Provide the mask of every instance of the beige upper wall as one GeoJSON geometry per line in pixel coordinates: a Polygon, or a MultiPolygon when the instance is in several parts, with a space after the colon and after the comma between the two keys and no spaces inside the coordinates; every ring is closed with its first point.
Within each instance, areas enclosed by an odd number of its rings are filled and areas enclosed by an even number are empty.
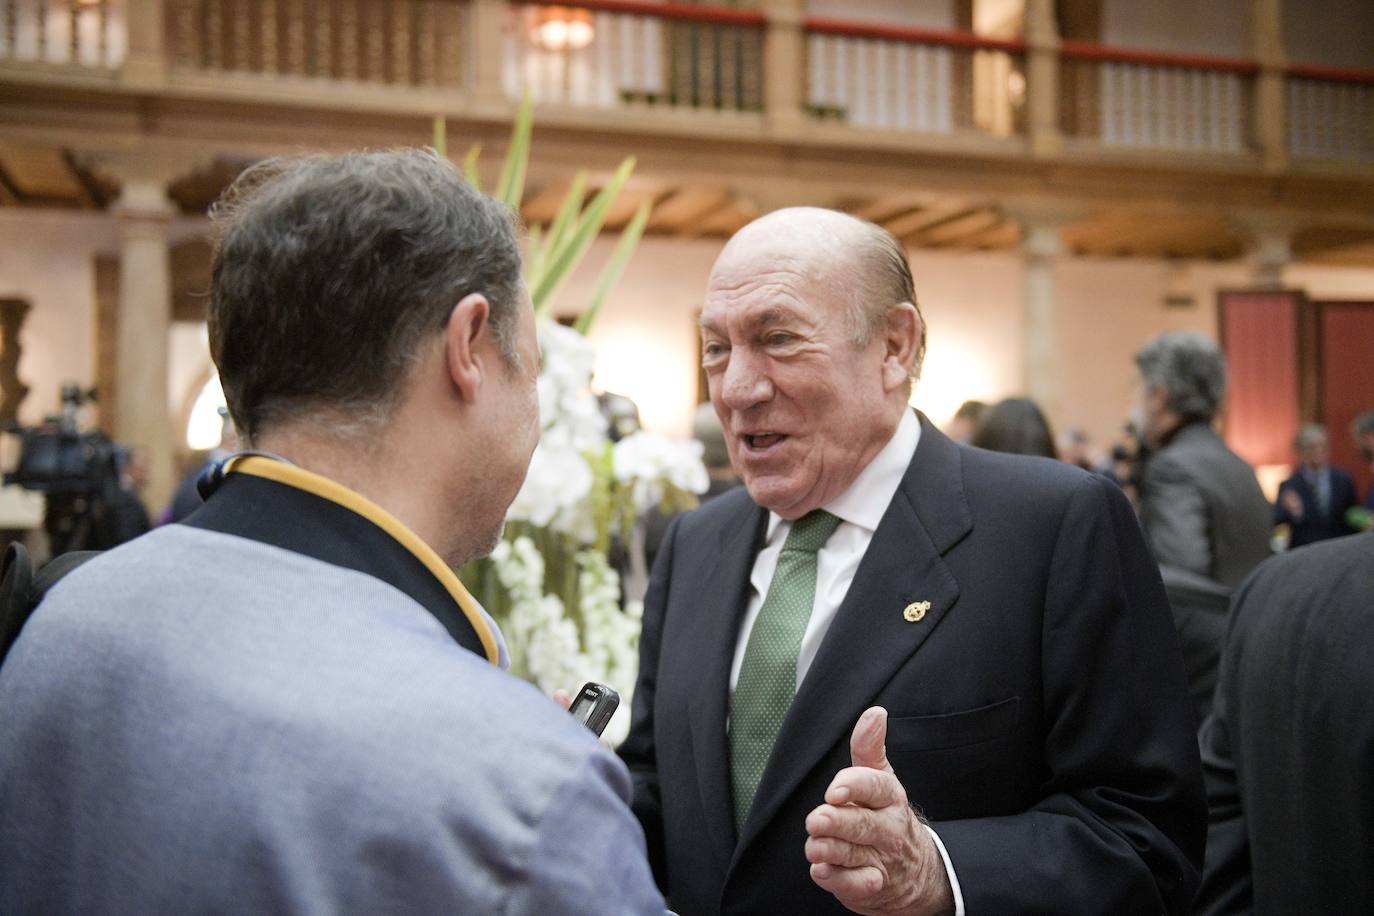
{"type": "Polygon", "coordinates": [[[30,425],[59,409],[61,384],[71,381],[89,389],[95,380],[94,317],[94,251],[113,249],[117,243],[115,222],[100,214],[83,215],[0,209],[0,296],[24,299],[32,305],[21,332],[20,379],[31,388],[20,408],[20,421],[30,425]]]}

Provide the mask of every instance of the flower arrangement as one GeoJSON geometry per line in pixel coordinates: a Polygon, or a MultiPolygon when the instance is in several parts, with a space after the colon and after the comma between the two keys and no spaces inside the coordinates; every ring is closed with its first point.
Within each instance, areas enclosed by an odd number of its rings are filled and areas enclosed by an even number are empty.
{"type": "MultiPolygon", "coordinates": [[[[621,579],[611,559],[612,549],[629,544],[636,519],[654,505],[673,512],[692,507],[709,485],[698,442],[672,440],[641,431],[614,442],[590,385],[596,353],[585,334],[632,253],[649,217],[649,204],[642,205],[625,229],[596,285],[593,298],[571,329],[547,317],[550,301],[599,233],[611,204],[635,166],[627,158],[604,187],[586,204],[587,175],[580,173],[548,230],[531,226],[526,263],[527,281],[536,312],[542,364],[538,385],[542,430],[525,482],[510,509],[503,539],[489,557],[461,568],[458,575],[501,627],[511,656],[511,671],[549,692],[559,688],[575,691],[587,680],[609,684],[621,694],[621,705],[602,736],[615,745],[626,736],[637,670],[642,603],[623,599],[621,579]]],[[[529,100],[522,104],[496,195],[517,209],[523,191],[531,124],[529,100]]],[[[478,186],[476,148],[464,160],[469,180],[478,186]]],[[[436,122],[436,148],[443,152],[442,120],[436,122]]]]}

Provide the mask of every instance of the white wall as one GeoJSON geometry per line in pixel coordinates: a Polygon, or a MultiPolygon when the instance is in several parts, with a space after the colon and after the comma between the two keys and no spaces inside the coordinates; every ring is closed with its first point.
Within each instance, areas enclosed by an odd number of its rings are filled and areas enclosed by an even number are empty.
{"type": "Polygon", "coordinates": [[[1220,56],[1251,57],[1248,5],[1244,0],[1102,0],[1102,43],[1113,46],[1220,56]]]}

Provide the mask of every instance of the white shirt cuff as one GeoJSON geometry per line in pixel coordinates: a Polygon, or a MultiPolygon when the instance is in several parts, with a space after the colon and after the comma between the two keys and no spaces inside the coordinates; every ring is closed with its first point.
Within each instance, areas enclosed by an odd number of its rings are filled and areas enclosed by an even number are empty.
{"type": "Polygon", "coordinates": [[[955,905],[955,916],[965,916],[965,909],[959,881],[947,852],[937,833],[927,824],[925,827],[934,841],[943,862],[950,884],[955,905]]]}

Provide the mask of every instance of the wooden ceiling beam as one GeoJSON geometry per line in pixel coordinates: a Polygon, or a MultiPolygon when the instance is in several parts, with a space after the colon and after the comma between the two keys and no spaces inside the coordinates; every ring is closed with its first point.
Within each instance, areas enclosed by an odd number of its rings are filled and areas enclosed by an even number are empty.
{"type": "Polygon", "coordinates": [[[917,210],[929,208],[934,202],[929,195],[894,194],[872,199],[864,205],[845,209],[858,218],[881,224],[917,210]]]}
{"type": "Polygon", "coordinates": [[[905,241],[911,236],[923,230],[967,213],[972,212],[968,204],[962,203],[933,207],[908,214],[897,218],[885,224],[885,228],[894,236],[900,240],[905,241]]]}
{"type": "Polygon", "coordinates": [[[990,208],[983,208],[959,216],[950,220],[943,221],[914,235],[914,242],[918,247],[950,245],[956,246],[962,238],[985,231],[1000,224],[1004,218],[1001,214],[990,208]]]}
{"type": "Polygon", "coordinates": [[[729,190],[722,188],[682,188],[673,193],[668,199],[656,205],[647,227],[647,231],[676,234],[687,231],[692,223],[707,216],[729,204],[731,197],[729,190]]]}

